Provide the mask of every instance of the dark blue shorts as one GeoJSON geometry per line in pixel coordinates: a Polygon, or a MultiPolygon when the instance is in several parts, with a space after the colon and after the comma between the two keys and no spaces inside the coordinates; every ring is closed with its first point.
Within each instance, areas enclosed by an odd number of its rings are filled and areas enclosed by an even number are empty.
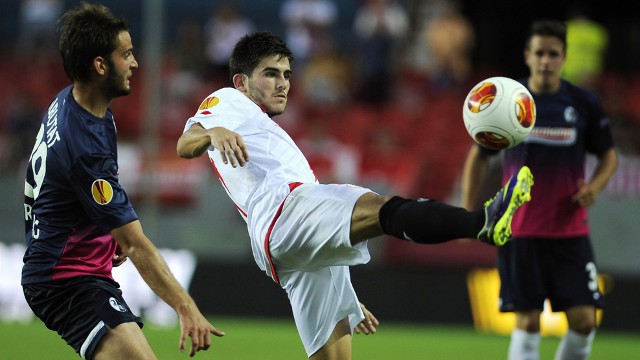
{"type": "Polygon", "coordinates": [[[36,316],[40,318],[48,328],[55,331],[82,357],[86,359],[92,359],[95,348],[109,328],[113,328],[122,323],[135,322],[142,328],[142,319],[132,313],[123,298],[118,283],[108,278],[87,276],[81,276],[47,283],[23,285],[23,291],[27,302],[36,316]]]}
{"type": "Polygon", "coordinates": [[[498,249],[498,268],[501,280],[500,297],[500,311],[505,312],[536,310],[543,310],[545,300],[549,299],[553,311],[565,311],[570,307],[585,305],[592,305],[599,308],[603,307],[603,298],[598,285],[598,276],[589,236],[581,236],[572,238],[515,238],[498,249]]]}

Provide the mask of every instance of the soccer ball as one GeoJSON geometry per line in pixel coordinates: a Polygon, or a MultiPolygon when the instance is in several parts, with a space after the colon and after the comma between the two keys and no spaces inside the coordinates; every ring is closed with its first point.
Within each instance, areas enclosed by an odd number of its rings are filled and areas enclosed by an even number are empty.
{"type": "Polygon", "coordinates": [[[535,123],[536,115],[536,107],[532,96],[525,86],[515,80],[505,77],[491,77],[480,82],[472,88],[465,99],[463,107],[463,118],[466,129],[473,140],[484,147],[495,150],[507,149],[515,146],[526,140],[535,123]]]}

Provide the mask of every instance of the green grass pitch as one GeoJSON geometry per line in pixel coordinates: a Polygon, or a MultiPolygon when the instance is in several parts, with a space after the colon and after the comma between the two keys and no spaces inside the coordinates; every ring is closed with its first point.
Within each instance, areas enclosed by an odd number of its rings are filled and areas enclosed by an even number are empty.
{"type": "MultiPolygon", "coordinates": [[[[508,336],[480,333],[469,327],[383,323],[374,336],[354,335],[353,346],[353,358],[370,360],[383,359],[425,359],[438,360],[461,359],[505,359],[509,340],[508,336]]],[[[212,316],[211,321],[216,327],[226,332],[226,337],[214,338],[212,348],[196,355],[195,359],[229,359],[294,360],[307,358],[298,337],[293,321],[288,319],[267,319],[220,317],[212,316]]],[[[37,319],[28,324],[9,324],[0,322],[0,343],[2,347],[0,358],[8,360],[25,360],[36,359],[59,360],[80,358],[53,332],[48,330],[37,319]]],[[[595,339],[591,360],[606,359],[631,359],[640,355],[640,333],[612,333],[600,330],[595,339]]],[[[145,326],[144,331],[159,359],[189,359],[188,352],[182,353],[178,351],[179,328],[157,328],[145,326]]],[[[559,340],[555,337],[544,337],[541,346],[541,359],[551,359],[559,340]]]]}

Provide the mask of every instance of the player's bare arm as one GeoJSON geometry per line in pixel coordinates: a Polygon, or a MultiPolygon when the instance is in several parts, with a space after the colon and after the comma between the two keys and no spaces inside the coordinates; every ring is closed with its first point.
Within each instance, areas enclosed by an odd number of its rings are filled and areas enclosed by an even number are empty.
{"type": "Polygon", "coordinates": [[[118,246],[112,260],[112,265],[113,267],[117,267],[121,265],[126,261],[128,257],[126,255],[122,254],[122,249],[118,246]]]}
{"type": "Polygon", "coordinates": [[[223,337],[224,332],[218,330],[212,325],[207,320],[200,312],[191,296],[186,292],[174,277],[158,250],[143,232],[140,222],[136,220],[123,226],[113,229],[111,233],[118,243],[123,256],[129,257],[144,280],[157,295],[177,312],[180,320],[181,334],[179,346],[180,351],[184,351],[187,338],[191,338],[191,345],[190,356],[194,356],[197,351],[209,349],[211,342],[210,334],[223,337]]]}
{"type": "Polygon", "coordinates": [[[489,164],[489,160],[488,156],[482,154],[478,146],[473,145],[470,149],[465,162],[462,175],[462,206],[468,210],[474,210],[474,206],[479,196],[480,186],[478,185],[484,182],[489,164]]]}
{"type": "Polygon", "coordinates": [[[249,159],[249,155],[243,140],[239,134],[221,127],[217,127],[210,129],[205,129],[199,124],[195,124],[189,130],[182,134],[177,143],[177,151],[180,157],[189,159],[201,156],[211,145],[220,152],[223,160],[226,165],[230,160],[232,166],[236,167],[237,165],[244,166],[249,159]]]}
{"type": "Polygon", "coordinates": [[[586,207],[592,205],[596,200],[597,194],[605,188],[608,182],[618,168],[618,160],[616,148],[611,148],[600,157],[590,182],[585,182],[583,179],[578,185],[578,192],[572,197],[572,201],[577,203],[581,206],[586,207]]]}

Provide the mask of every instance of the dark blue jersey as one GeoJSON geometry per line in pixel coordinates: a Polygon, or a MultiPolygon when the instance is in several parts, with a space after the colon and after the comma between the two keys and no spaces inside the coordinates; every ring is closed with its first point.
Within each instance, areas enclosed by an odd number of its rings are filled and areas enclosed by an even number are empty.
{"type": "Polygon", "coordinates": [[[81,275],[93,275],[111,278],[112,259],[118,245],[109,232],[113,229],[135,220],[137,216],[119,182],[115,123],[111,111],[107,110],[105,117],[99,119],[81,107],[72,96],[72,85],[60,92],[52,102],[44,116],[28,165],[24,190],[25,200],[24,205],[27,249],[23,261],[22,284],[38,283],[81,275]]]}
{"type": "MultiPolygon", "coordinates": [[[[515,216],[512,224],[514,237],[572,237],[585,235],[589,233],[587,209],[571,201],[571,197],[578,191],[579,181],[585,179],[585,163],[587,153],[601,155],[613,146],[609,122],[595,94],[562,80],[560,90],[556,94],[544,95],[533,94],[536,106],[536,123],[526,142],[504,152],[503,167],[503,182],[524,165],[529,166],[534,176],[535,185],[531,192],[532,200],[524,205],[515,216]]],[[[526,86],[526,79],[520,81],[526,86]]]]}

